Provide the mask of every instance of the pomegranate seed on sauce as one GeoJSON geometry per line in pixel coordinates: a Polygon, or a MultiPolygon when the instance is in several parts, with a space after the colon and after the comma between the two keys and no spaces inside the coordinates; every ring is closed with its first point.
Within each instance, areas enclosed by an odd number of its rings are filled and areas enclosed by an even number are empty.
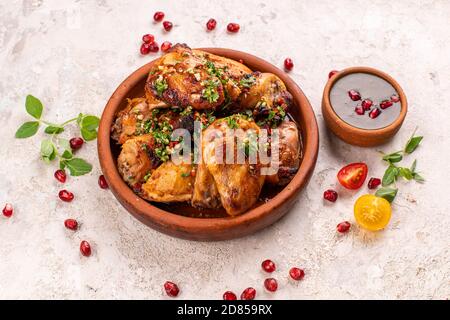
{"type": "Polygon", "coordinates": [[[168,296],[173,297],[177,297],[179,293],[179,289],[177,285],[175,283],[168,281],[166,281],[164,285],[165,292],[166,292],[168,296]]]}
{"type": "Polygon", "coordinates": [[[365,111],[363,107],[362,106],[359,106],[355,107],[355,113],[359,115],[364,115],[365,111]]]}
{"type": "Polygon", "coordinates": [[[269,273],[271,273],[275,271],[276,270],[276,266],[274,262],[268,259],[266,260],[264,260],[261,265],[263,270],[269,273]]]}
{"type": "Polygon", "coordinates": [[[385,109],[391,107],[393,104],[394,103],[388,100],[385,100],[380,103],[380,107],[381,109],[385,109]]]}
{"type": "Polygon", "coordinates": [[[356,101],[361,100],[361,96],[359,92],[355,90],[354,91],[353,89],[348,91],[348,94],[351,100],[356,101]]]}
{"type": "Polygon", "coordinates": [[[338,193],[335,191],[331,189],[329,189],[325,191],[323,195],[324,199],[330,201],[330,202],[334,202],[336,201],[338,197],[338,193]]]}
{"type": "Polygon", "coordinates": [[[173,25],[170,21],[164,21],[163,24],[163,26],[166,31],[170,31],[172,29],[173,25]]]}
{"type": "Polygon", "coordinates": [[[235,33],[237,33],[240,29],[240,25],[236,23],[229,23],[227,26],[227,28],[228,32],[235,33]]]}
{"type": "Polygon", "coordinates": [[[78,229],[78,222],[74,219],[66,219],[64,222],[64,224],[67,229],[74,230],[74,231],[78,229]]]}
{"type": "Polygon", "coordinates": [[[216,20],[212,18],[207,21],[206,26],[207,30],[212,31],[210,30],[214,30],[217,24],[216,20]]]}
{"type": "Polygon", "coordinates": [[[392,97],[390,98],[393,103],[396,103],[400,101],[400,100],[399,96],[394,94],[395,95],[390,96],[392,97]]]}
{"type": "Polygon", "coordinates": [[[2,212],[4,216],[9,218],[10,217],[12,216],[13,212],[13,208],[12,204],[8,203],[6,203],[4,208],[3,208],[2,212]]]}
{"type": "Polygon", "coordinates": [[[223,300],[237,300],[237,296],[232,292],[230,291],[226,291],[223,295],[223,300]]]}
{"type": "Polygon", "coordinates": [[[89,243],[87,241],[83,240],[80,244],[80,251],[83,256],[88,257],[91,255],[91,247],[89,243]]]}
{"type": "Polygon", "coordinates": [[[294,64],[291,58],[286,58],[284,61],[284,68],[289,71],[294,67],[294,64]]]}
{"type": "Polygon", "coordinates": [[[145,43],[149,43],[154,42],[155,39],[153,35],[149,34],[145,34],[142,38],[142,41],[145,43]]]}
{"type": "Polygon", "coordinates": [[[172,46],[172,43],[168,41],[166,41],[162,43],[161,46],[161,51],[165,52],[169,50],[172,46]]]}
{"type": "Polygon", "coordinates": [[[370,118],[374,119],[378,117],[381,113],[381,110],[377,108],[374,108],[374,109],[370,111],[369,116],[370,118]]]}
{"type": "Polygon", "coordinates": [[[63,201],[67,202],[71,202],[74,198],[74,194],[73,193],[68,191],[64,189],[64,190],[59,191],[59,198],[63,201]]]}
{"type": "Polygon", "coordinates": [[[275,292],[276,291],[278,287],[278,283],[277,283],[276,279],[272,278],[269,278],[264,281],[264,286],[267,290],[271,292],[275,292]]]}
{"type": "Polygon", "coordinates": [[[342,222],[337,225],[337,231],[341,233],[345,233],[348,232],[351,226],[350,222],[346,221],[342,222]]]}
{"type": "Polygon", "coordinates": [[[154,17],[153,15],[154,20],[158,22],[162,21],[165,15],[163,12],[159,11],[157,11],[156,13],[155,11],[154,17]]]}
{"type": "Polygon", "coordinates": [[[366,111],[370,110],[371,106],[372,108],[373,102],[373,101],[369,99],[364,99],[361,104],[362,108],[366,111]]]}
{"type": "Polygon", "coordinates": [[[302,280],[304,278],[305,274],[304,270],[301,269],[296,267],[294,267],[290,269],[289,272],[290,277],[295,280],[298,281],[302,280]]]}
{"type": "Polygon", "coordinates": [[[105,189],[107,189],[109,187],[107,182],[104,176],[105,175],[100,175],[98,181],[98,185],[99,183],[100,188],[105,189]]]}
{"type": "Polygon", "coordinates": [[[154,52],[154,53],[159,51],[159,46],[157,42],[153,42],[149,44],[148,43],[148,48],[150,52],[154,52]]]}
{"type": "Polygon", "coordinates": [[[84,142],[85,141],[81,138],[79,137],[75,137],[71,139],[70,138],[69,144],[70,142],[70,145],[73,150],[77,150],[81,148],[84,142]]]}
{"type": "Polygon", "coordinates": [[[66,182],[66,176],[67,178],[65,171],[60,169],[60,170],[55,171],[54,176],[59,182],[64,183],[66,182]]]}
{"type": "Polygon", "coordinates": [[[254,288],[250,287],[244,290],[241,295],[241,300],[254,300],[254,299],[256,295],[256,290],[254,288]]]}
{"type": "Polygon", "coordinates": [[[381,183],[381,179],[377,178],[370,178],[369,182],[368,183],[368,188],[370,189],[374,189],[378,187],[381,183]]]}
{"type": "Polygon", "coordinates": [[[328,78],[330,78],[334,76],[335,74],[339,72],[340,71],[334,70],[333,70],[329,72],[328,78]]]}

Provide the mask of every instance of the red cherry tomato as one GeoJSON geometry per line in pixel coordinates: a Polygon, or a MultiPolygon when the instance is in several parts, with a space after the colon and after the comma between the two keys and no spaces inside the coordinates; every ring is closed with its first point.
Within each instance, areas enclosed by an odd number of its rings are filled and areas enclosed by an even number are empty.
{"type": "Polygon", "coordinates": [[[348,189],[356,189],[360,188],[363,184],[367,176],[368,170],[368,166],[364,163],[352,163],[342,168],[338,173],[337,177],[341,185],[348,189]]]}

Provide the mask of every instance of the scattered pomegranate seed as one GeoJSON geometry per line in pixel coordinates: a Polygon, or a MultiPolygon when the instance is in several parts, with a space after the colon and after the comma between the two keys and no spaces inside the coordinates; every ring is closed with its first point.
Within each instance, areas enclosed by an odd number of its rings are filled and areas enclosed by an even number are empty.
{"type": "Polygon", "coordinates": [[[163,12],[159,11],[157,11],[156,13],[155,11],[154,17],[153,15],[154,20],[158,22],[162,21],[165,15],[163,12]]]}
{"type": "Polygon", "coordinates": [[[323,195],[324,199],[330,201],[330,202],[334,202],[336,201],[338,197],[338,193],[335,190],[329,189],[325,191],[323,195]]]}
{"type": "Polygon", "coordinates": [[[12,204],[8,203],[6,203],[5,206],[2,211],[4,216],[9,218],[10,217],[12,216],[13,212],[13,208],[12,204]]]}
{"type": "Polygon", "coordinates": [[[91,247],[89,243],[87,241],[83,240],[80,244],[80,251],[83,256],[88,257],[91,255],[91,247]]]}
{"type": "Polygon", "coordinates": [[[290,269],[289,272],[290,277],[295,280],[298,281],[302,280],[304,278],[305,274],[304,270],[296,267],[294,267],[290,269]]]}
{"type": "Polygon", "coordinates": [[[393,104],[394,103],[388,100],[385,100],[380,103],[380,107],[381,109],[385,109],[392,106],[393,104]]]}
{"type": "Polygon", "coordinates": [[[368,188],[370,189],[374,189],[378,187],[381,183],[381,179],[377,178],[370,178],[369,182],[368,183],[368,188]]]}
{"type": "Polygon", "coordinates": [[[355,113],[359,115],[364,115],[365,111],[363,107],[362,106],[359,106],[355,107],[355,113]]]}
{"type": "Polygon", "coordinates": [[[164,288],[168,296],[173,297],[177,297],[179,293],[179,289],[177,285],[175,283],[168,281],[166,281],[164,285],[164,288]]]}
{"type": "Polygon", "coordinates": [[[237,296],[232,292],[230,291],[226,291],[223,295],[223,300],[237,300],[237,296]]]}
{"type": "Polygon", "coordinates": [[[241,300],[254,300],[254,299],[256,295],[256,290],[254,288],[250,287],[244,290],[241,295],[241,300]]]}
{"type": "Polygon", "coordinates": [[[67,178],[65,171],[60,169],[60,170],[55,171],[54,176],[59,182],[64,183],[66,182],[66,176],[67,178]]]}
{"type": "Polygon", "coordinates": [[[162,43],[161,47],[161,51],[165,52],[169,50],[172,46],[172,43],[168,41],[166,41],[162,43]]]}
{"type": "Polygon", "coordinates": [[[356,101],[361,100],[361,96],[359,92],[355,90],[354,91],[353,89],[348,91],[348,94],[351,99],[351,100],[356,101]]]}
{"type": "Polygon", "coordinates": [[[148,43],[148,47],[150,52],[154,52],[154,53],[159,51],[159,46],[157,42],[154,42],[149,44],[148,43]]]}
{"type": "Polygon", "coordinates": [[[150,43],[154,42],[155,39],[153,35],[149,34],[145,34],[142,38],[142,41],[145,43],[150,43]]]}
{"type": "Polygon", "coordinates": [[[229,23],[227,26],[227,28],[228,32],[235,33],[237,33],[240,29],[240,25],[236,23],[229,23]]]}
{"type": "Polygon", "coordinates": [[[351,226],[350,222],[346,221],[342,222],[337,225],[337,231],[341,233],[345,233],[348,232],[351,226]]]}
{"type": "Polygon", "coordinates": [[[381,110],[377,108],[374,108],[374,109],[370,111],[369,116],[370,118],[374,119],[380,115],[381,114],[381,110]]]}
{"type": "Polygon", "coordinates": [[[340,71],[334,70],[333,70],[329,72],[328,78],[330,78],[334,76],[335,74],[339,72],[340,71]]]}
{"type": "Polygon", "coordinates": [[[400,100],[399,96],[394,94],[395,95],[390,96],[392,97],[390,98],[393,103],[396,103],[400,101],[400,100]]]}
{"type": "Polygon", "coordinates": [[[194,169],[192,169],[190,173],[191,178],[192,177],[195,177],[196,175],[196,170],[194,169]]]}
{"type": "Polygon", "coordinates": [[[264,281],[264,285],[267,290],[271,292],[275,292],[276,291],[278,287],[278,283],[277,283],[276,279],[272,278],[269,278],[264,281]]]}
{"type": "Polygon", "coordinates": [[[74,230],[74,231],[78,229],[78,224],[77,220],[73,219],[66,219],[64,222],[64,224],[67,229],[74,230]]]}
{"type": "Polygon", "coordinates": [[[371,106],[372,108],[373,102],[373,101],[369,99],[364,99],[361,104],[362,108],[366,111],[370,110],[371,106]]]}
{"type": "Polygon", "coordinates": [[[73,193],[66,190],[63,190],[59,191],[59,198],[63,201],[67,202],[71,202],[74,198],[74,194],[73,193]]]}
{"type": "Polygon", "coordinates": [[[164,21],[163,24],[163,26],[166,31],[170,31],[172,29],[173,25],[170,21],[164,21]]]}
{"type": "Polygon", "coordinates": [[[140,52],[142,55],[146,55],[150,53],[150,44],[148,43],[143,43],[140,48],[140,52]]]}
{"type": "Polygon", "coordinates": [[[289,71],[294,67],[294,64],[291,58],[286,58],[284,61],[284,68],[289,71]]]}
{"type": "Polygon", "coordinates": [[[69,144],[70,142],[70,145],[73,150],[77,150],[81,148],[84,142],[85,141],[81,138],[79,137],[75,137],[71,139],[70,138],[69,144]]]}
{"type": "Polygon", "coordinates": [[[276,266],[274,262],[268,259],[266,260],[264,260],[261,265],[264,271],[271,273],[275,271],[276,270],[276,266]]]}
{"type": "Polygon", "coordinates": [[[215,19],[212,18],[207,21],[206,26],[207,30],[209,30],[210,31],[215,29],[217,23],[215,19]]]}
{"type": "Polygon", "coordinates": [[[100,175],[98,179],[98,183],[100,187],[100,188],[105,189],[107,189],[109,187],[107,182],[104,176],[105,175],[100,175]]]}

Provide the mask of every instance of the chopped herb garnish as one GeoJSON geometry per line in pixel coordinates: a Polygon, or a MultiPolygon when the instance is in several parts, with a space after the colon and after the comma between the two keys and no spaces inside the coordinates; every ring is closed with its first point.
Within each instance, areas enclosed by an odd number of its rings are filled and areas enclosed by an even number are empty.
{"type": "Polygon", "coordinates": [[[215,80],[208,80],[203,82],[203,84],[205,87],[202,92],[202,97],[206,99],[209,103],[217,102],[219,98],[219,94],[217,90],[217,88],[219,84],[219,82],[215,80]]]}
{"type": "Polygon", "coordinates": [[[256,80],[255,76],[251,74],[247,74],[241,79],[239,83],[242,87],[247,88],[249,88],[255,84],[256,80]]]}
{"type": "Polygon", "coordinates": [[[166,80],[161,76],[159,76],[154,82],[154,87],[156,91],[158,96],[162,96],[163,92],[168,89],[168,85],[166,80]]]}
{"type": "Polygon", "coordinates": [[[185,177],[183,178],[188,177],[190,176],[190,173],[188,172],[186,173],[181,173],[181,177],[185,177]]]}

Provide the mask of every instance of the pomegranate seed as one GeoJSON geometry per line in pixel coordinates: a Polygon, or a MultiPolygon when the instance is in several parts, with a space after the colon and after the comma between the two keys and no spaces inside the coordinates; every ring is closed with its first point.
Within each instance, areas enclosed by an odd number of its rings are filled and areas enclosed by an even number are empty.
{"type": "Polygon", "coordinates": [[[227,28],[228,32],[235,33],[237,33],[240,29],[240,25],[236,23],[229,23],[227,26],[227,28]]]}
{"type": "Polygon", "coordinates": [[[338,193],[335,191],[331,189],[329,189],[325,191],[323,195],[324,199],[330,201],[330,202],[334,202],[336,201],[338,197],[338,193]]]}
{"type": "Polygon", "coordinates": [[[142,41],[145,43],[150,43],[154,42],[155,39],[153,35],[149,34],[145,34],[142,38],[142,41]]]}
{"type": "Polygon", "coordinates": [[[361,104],[361,105],[365,111],[371,110],[369,109],[372,107],[373,103],[373,101],[369,99],[364,99],[361,104]]]}
{"type": "Polygon", "coordinates": [[[328,78],[330,78],[334,76],[335,74],[339,72],[340,71],[334,70],[333,70],[329,72],[328,78]]]}
{"type": "Polygon", "coordinates": [[[56,172],[55,170],[54,176],[59,182],[64,183],[66,182],[66,176],[67,178],[65,171],[63,170],[57,170],[56,172]]]}
{"type": "Polygon", "coordinates": [[[370,189],[374,189],[378,187],[381,183],[381,179],[377,178],[370,178],[369,182],[368,183],[368,188],[370,189]]]}
{"type": "Polygon", "coordinates": [[[67,229],[74,230],[74,231],[78,229],[78,222],[74,219],[66,219],[64,222],[64,224],[67,229]]]}
{"type": "Polygon", "coordinates": [[[13,208],[12,204],[8,203],[6,203],[5,206],[2,211],[4,216],[9,218],[10,217],[12,216],[13,212],[13,208]]]}
{"type": "Polygon", "coordinates": [[[400,100],[399,96],[394,94],[395,95],[390,96],[392,97],[390,98],[393,103],[396,103],[400,101],[400,100]]]}
{"type": "Polygon", "coordinates": [[[178,287],[175,283],[168,281],[166,281],[164,285],[165,292],[166,292],[168,296],[173,297],[174,297],[178,296],[179,292],[179,288],[178,287]]]}
{"type": "Polygon", "coordinates": [[[276,291],[278,287],[278,283],[277,283],[276,279],[272,278],[269,278],[264,281],[264,285],[267,290],[271,292],[275,292],[276,291]]]}
{"type": "Polygon", "coordinates": [[[263,270],[269,273],[271,273],[275,271],[276,270],[276,266],[274,262],[268,259],[263,261],[261,267],[262,265],[263,270]]]}
{"type": "Polygon", "coordinates": [[[294,66],[293,62],[291,58],[286,58],[284,61],[284,68],[289,71],[292,70],[292,69],[294,66]]]}
{"type": "Polygon", "coordinates": [[[256,295],[256,290],[254,288],[250,287],[244,290],[241,295],[241,300],[254,300],[254,299],[256,295]]]}
{"type": "Polygon", "coordinates": [[[393,104],[394,103],[388,100],[385,100],[380,103],[380,107],[381,109],[385,109],[392,106],[393,104]]]}
{"type": "Polygon", "coordinates": [[[169,50],[172,46],[172,43],[168,41],[166,41],[162,43],[161,47],[161,51],[165,52],[169,50]]]}
{"type": "Polygon", "coordinates": [[[238,62],[242,64],[244,64],[244,60],[243,59],[239,59],[238,62]]]}
{"type": "Polygon", "coordinates": [[[163,24],[164,29],[168,32],[169,31],[172,29],[173,25],[170,21],[164,21],[163,24]]]}
{"type": "Polygon", "coordinates": [[[350,222],[346,221],[342,222],[337,225],[337,231],[341,233],[345,233],[348,232],[351,226],[350,222]]]}
{"type": "Polygon", "coordinates": [[[84,142],[85,141],[81,138],[79,137],[75,137],[71,139],[70,138],[69,144],[70,142],[70,145],[73,150],[77,150],[81,148],[84,142]]]}
{"type": "Polygon", "coordinates": [[[355,107],[355,113],[359,115],[364,115],[365,111],[363,107],[362,106],[359,106],[355,107]]]}
{"type": "Polygon", "coordinates": [[[369,116],[370,118],[374,119],[380,115],[381,114],[381,110],[377,108],[374,108],[374,109],[370,111],[369,116]]]}
{"type": "Polygon", "coordinates": [[[153,43],[148,44],[149,51],[152,52],[158,52],[159,50],[159,46],[157,42],[153,42],[153,43]]]}
{"type": "Polygon", "coordinates": [[[71,202],[74,198],[74,194],[73,193],[66,190],[63,190],[59,191],[59,198],[63,201],[67,202],[71,202]]]}
{"type": "Polygon", "coordinates": [[[157,11],[156,13],[155,11],[154,17],[153,15],[154,20],[158,22],[162,21],[165,15],[163,12],[159,11],[157,11]]]}
{"type": "Polygon", "coordinates": [[[207,21],[206,26],[207,30],[209,30],[210,31],[215,29],[217,23],[215,19],[212,18],[207,21]]]}
{"type": "Polygon", "coordinates": [[[304,270],[296,267],[294,267],[290,269],[289,272],[290,277],[295,280],[298,281],[302,280],[304,278],[305,274],[304,270]]]}
{"type": "Polygon", "coordinates": [[[87,241],[83,240],[80,244],[80,251],[83,256],[88,257],[91,255],[91,247],[89,243],[87,241]]]}
{"type": "Polygon", "coordinates": [[[105,175],[100,175],[98,179],[98,183],[100,187],[100,188],[105,189],[107,189],[109,187],[107,182],[104,176],[105,175]]]}
{"type": "Polygon", "coordinates": [[[361,100],[361,96],[359,92],[355,90],[354,91],[353,89],[348,91],[348,94],[351,99],[351,100],[356,101],[361,100]]]}
{"type": "Polygon", "coordinates": [[[237,296],[232,292],[230,291],[226,291],[223,295],[223,300],[237,300],[237,296]]]}
{"type": "Polygon", "coordinates": [[[146,55],[150,53],[150,44],[148,43],[143,43],[140,48],[140,51],[141,55],[146,55]]]}

